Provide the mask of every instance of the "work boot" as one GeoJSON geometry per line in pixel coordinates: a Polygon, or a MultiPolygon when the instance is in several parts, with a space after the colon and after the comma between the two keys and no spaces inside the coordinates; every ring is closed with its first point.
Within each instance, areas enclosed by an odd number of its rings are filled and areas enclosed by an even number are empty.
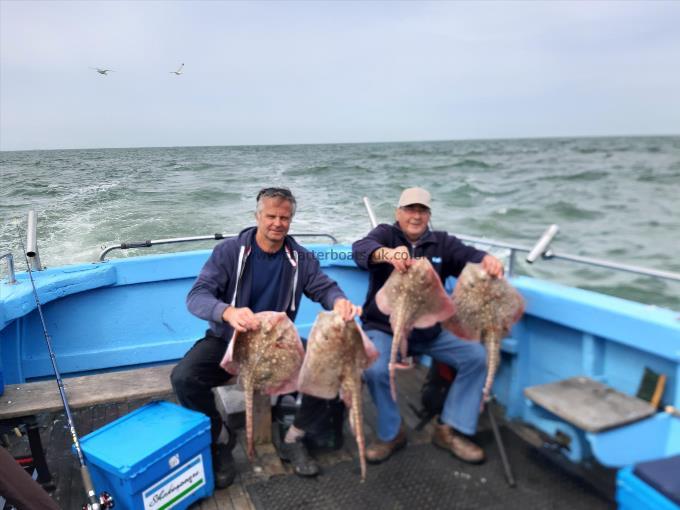
{"type": "Polygon", "coordinates": [[[229,445],[219,443],[213,446],[212,451],[212,455],[214,478],[216,489],[224,489],[232,484],[236,475],[236,468],[232,453],[232,450],[229,445]]]}
{"type": "Polygon", "coordinates": [[[484,462],[485,456],[483,449],[474,443],[465,436],[457,432],[449,426],[445,424],[436,424],[434,433],[432,439],[433,444],[438,447],[447,450],[453,455],[463,461],[468,463],[477,464],[484,462]]]}
{"type": "Polygon", "coordinates": [[[379,439],[375,439],[368,447],[366,450],[366,460],[370,463],[377,464],[385,461],[396,451],[406,446],[407,442],[407,436],[406,431],[402,423],[396,436],[390,441],[384,442],[379,439]]]}
{"type": "Polygon", "coordinates": [[[279,457],[284,461],[291,463],[296,474],[305,477],[313,477],[319,474],[319,466],[309,455],[306,448],[300,439],[291,443],[281,442],[279,448],[279,457]]]}

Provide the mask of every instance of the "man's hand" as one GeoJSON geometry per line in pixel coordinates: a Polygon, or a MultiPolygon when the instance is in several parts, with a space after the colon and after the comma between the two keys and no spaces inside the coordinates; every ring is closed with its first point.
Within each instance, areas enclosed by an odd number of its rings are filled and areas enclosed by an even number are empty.
{"type": "Polygon", "coordinates": [[[379,249],[375,251],[372,257],[373,262],[380,263],[382,262],[391,264],[398,272],[403,273],[407,271],[409,267],[413,264],[413,260],[410,255],[408,248],[405,246],[400,246],[392,249],[385,247],[379,249]]]}
{"type": "Polygon", "coordinates": [[[349,321],[354,319],[354,317],[361,314],[361,308],[352,304],[349,300],[342,298],[338,298],[334,304],[333,311],[339,314],[344,321],[349,321]]]}
{"type": "Polygon", "coordinates": [[[248,307],[237,308],[230,305],[223,313],[222,317],[224,321],[229,323],[237,332],[244,332],[250,330],[255,330],[259,328],[259,323],[254,314],[248,307]]]}
{"type": "Polygon", "coordinates": [[[504,267],[500,260],[493,256],[489,254],[484,256],[481,262],[482,267],[490,276],[498,278],[502,278],[504,273],[504,267]]]}

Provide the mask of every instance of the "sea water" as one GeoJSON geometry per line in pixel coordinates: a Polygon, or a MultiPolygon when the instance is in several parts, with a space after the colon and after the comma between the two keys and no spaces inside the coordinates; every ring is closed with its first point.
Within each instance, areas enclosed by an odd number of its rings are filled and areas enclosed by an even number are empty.
{"type": "MultiPolygon", "coordinates": [[[[397,198],[404,187],[423,186],[432,193],[432,226],[456,234],[482,237],[531,246],[550,223],[561,227],[552,247],[556,251],[680,273],[680,137],[607,137],[314,145],[135,148],[0,152],[0,252],[14,251],[18,269],[23,268],[17,225],[23,230],[28,209],[38,213],[38,239],[42,261],[47,266],[96,260],[103,245],[139,240],[235,232],[254,224],[255,195],[262,186],[288,186],[295,193],[299,206],[290,232],[330,233],[346,244],[366,234],[371,227],[361,197],[370,197],[379,221],[392,222],[397,198]]],[[[680,284],[577,264],[541,260],[532,265],[519,262],[517,272],[680,310],[680,284]]],[[[212,247],[214,242],[112,253],[116,257],[183,249],[212,247]]],[[[4,263],[0,273],[6,278],[4,263]]]]}

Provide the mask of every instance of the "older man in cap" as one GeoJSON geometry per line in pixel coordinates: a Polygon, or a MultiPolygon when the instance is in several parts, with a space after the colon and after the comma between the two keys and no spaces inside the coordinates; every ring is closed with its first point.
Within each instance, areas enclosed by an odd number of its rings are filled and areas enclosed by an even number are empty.
{"type": "MultiPolygon", "coordinates": [[[[394,270],[407,272],[414,258],[427,257],[443,282],[450,276],[457,277],[468,262],[480,263],[492,277],[503,277],[503,265],[498,259],[487,253],[465,245],[458,239],[444,231],[433,231],[428,227],[431,216],[431,196],[425,189],[416,187],[404,190],[399,200],[394,225],[380,224],[353,245],[353,258],[360,267],[369,271],[369,287],[361,318],[366,332],[380,352],[380,358],[365,373],[365,378],[378,413],[377,439],[367,448],[367,461],[374,463],[385,461],[397,450],[406,445],[407,437],[397,404],[391,397],[388,366],[393,333],[387,316],[378,309],[375,298],[376,294],[394,270]]],[[[428,354],[435,360],[454,367],[457,371],[456,380],[449,390],[433,436],[434,444],[449,451],[461,460],[472,463],[484,462],[484,451],[468,437],[475,434],[486,373],[486,355],[482,344],[462,340],[437,325],[426,329],[414,329],[409,338],[409,352],[415,355],[428,354]]]]}

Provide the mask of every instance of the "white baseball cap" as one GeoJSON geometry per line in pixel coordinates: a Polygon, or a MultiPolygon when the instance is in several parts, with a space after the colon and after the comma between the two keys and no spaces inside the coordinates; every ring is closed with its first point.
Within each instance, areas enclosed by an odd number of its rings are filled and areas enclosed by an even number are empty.
{"type": "Polygon", "coordinates": [[[426,190],[422,188],[418,187],[412,187],[404,190],[401,195],[398,203],[398,207],[403,207],[416,204],[420,204],[429,208],[431,208],[430,203],[431,198],[430,193],[426,190]]]}

